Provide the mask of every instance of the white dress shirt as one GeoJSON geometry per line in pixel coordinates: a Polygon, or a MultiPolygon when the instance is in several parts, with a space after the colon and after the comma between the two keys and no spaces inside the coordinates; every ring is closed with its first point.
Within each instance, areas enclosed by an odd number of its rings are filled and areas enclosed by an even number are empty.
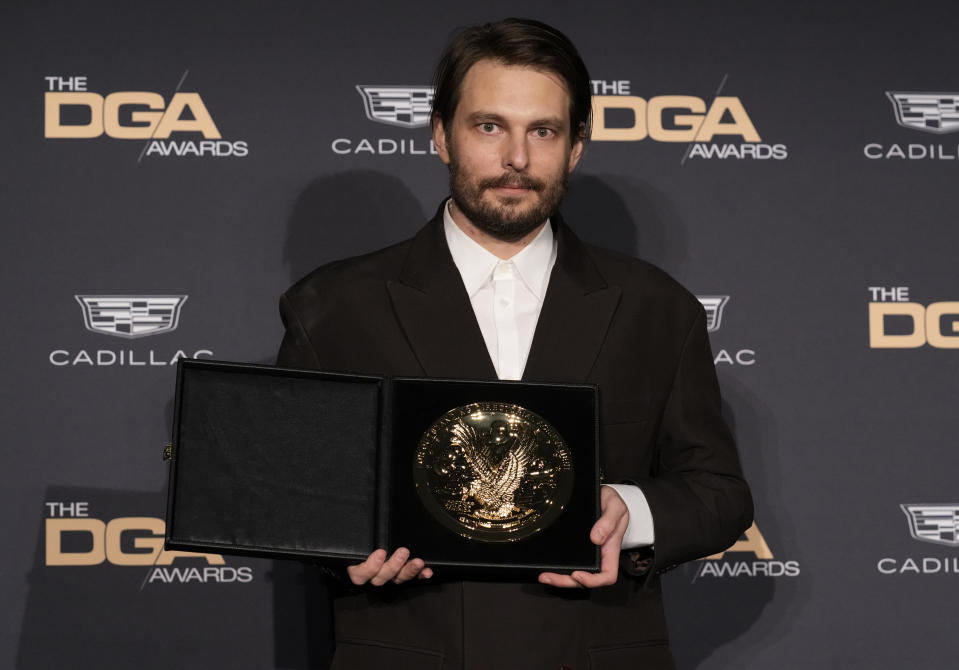
{"type": "MultiPolygon", "coordinates": [[[[527,246],[508,260],[498,258],[469,237],[453,222],[448,201],[444,211],[444,227],[446,240],[454,262],[462,278],[498,378],[502,380],[521,380],[551,273],[556,260],[556,243],[549,220],[527,246]]],[[[640,488],[633,485],[609,485],[622,497],[629,511],[629,522],[622,546],[626,549],[652,545],[654,540],[652,516],[646,499],[640,488]]]]}

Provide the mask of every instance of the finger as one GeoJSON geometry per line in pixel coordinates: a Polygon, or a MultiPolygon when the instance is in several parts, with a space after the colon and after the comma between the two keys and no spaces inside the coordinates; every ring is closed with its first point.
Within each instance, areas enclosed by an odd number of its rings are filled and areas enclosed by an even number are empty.
{"type": "Polygon", "coordinates": [[[352,582],[356,585],[361,585],[367,583],[380,569],[386,559],[387,553],[384,549],[377,549],[369,555],[367,559],[361,563],[347,567],[347,572],[352,582]]]}
{"type": "Polygon", "coordinates": [[[611,574],[605,571],[597,573],[590,573],[583,571],[575,571],[569,576],[576,584],[583,588],[596,588],[605,586],[609,586],[615,583],[616,579],[616,573],[611,574]]]}
{"type": "Polygon", "coordinates": [[[370,583],[376,586],[380,586],[394,579],[408,560],[410,553],[404,546],[397,549],[370,580],[370,583]]]}
{"type": "Polygon", "coordinates": [[[615,552],[607,551],[605,545],[601,551],[601,570],[597,573],[592,573],[584,571],[575,571],[570,574],[570,578],[580,586],[588,588],[594,588],[602,586],[608,586],[614,584],[618,577],[618,550],[615,552]]]}
{"type": "Polygon", "coordinates": [[[615,526],[615,522],[610,518],[609,512],[605,512],[595,523],[590,532],[590,540],[597,545],[602,545],[605,541],[615,526]]]}
{"type": "Polygon", "coordinates": [[[623,534],[625,530],[625,524],[622,529],[617,528],[615,533],[601,546],[601,564],[599,573],[591,573],[583,571],[574,571],[569,577],[582,586],[589,588],[612,585],[618,580],[619,557],[623,534]]]}
{"type": "Polygon", "coordinates": [[[618,527],[622,523],[628,523],[628,509],[620,496],[614,489],[604,487],[601,491],[601,515],[592,528],[590,534],[590,538],[593,543],[599,545],[603,544],[618,527]]]}
{"type": "Polygon", "coordinates": [[[568,575],[546,572],[539,574],[538,582],[562,588],[591,588],[610,585],[616,582],[618,578],[619,552],[628,522],[628,508],[615,490],[604,487],[602,491],[602,514],[593,527],[590,534],[591,541],[601,546],[601,564],[599,573],[591,573],[583,571],[575,571],[568,575]]]}
{"type": "Polygon", "coordinates": [[[431,568],[425,567],[417,576],[418,579],[428,579],[433,576],[433,572],[431,568]]]}
{"type": "Polygon", "coordinates": [[[416,558],[406,562],[400,570],[398,574],[392,579],[394,583],[399,584],[414,578],[425,568],[424,560],[416,558]]]}
{"type": "Polygon", "coordinates": [[[590,533],[590,539],[594,544],[601,545],[603,544],[618,532],[622,536],[628,523],[628,514],[624,505],[622,509],[612,506],[603,512],[603,513],[593,526],[590,533]]]}
{"type": "Polygon", "coordinates": [[[538,581],[543,584],[560,588],[583,588],[583,585],[575,580],[569,575],[557,574],[558,573],[543,572],[538,577],[538,581]]]}

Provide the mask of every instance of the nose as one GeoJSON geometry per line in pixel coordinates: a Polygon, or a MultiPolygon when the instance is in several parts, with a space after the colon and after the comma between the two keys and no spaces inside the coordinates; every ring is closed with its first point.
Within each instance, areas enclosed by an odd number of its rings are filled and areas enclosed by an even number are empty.
{"type": "Polygon", "coordinates": [[[505,143],[502,162],[504,168],[511,168],[517,171],[523,171],[528,167],[529,157],[526,133],[510,133],[505,143]]]}

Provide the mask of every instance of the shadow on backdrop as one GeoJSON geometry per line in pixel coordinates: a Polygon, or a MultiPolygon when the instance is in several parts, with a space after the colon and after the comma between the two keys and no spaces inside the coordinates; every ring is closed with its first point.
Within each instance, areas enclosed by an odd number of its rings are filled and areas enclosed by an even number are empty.
{"type": "Polygon", "coordinates": [[[570,227],[587,243],[641,258],[663,269],[681,281],[687,255],[686,230],[675,208],[665,194],[638,178],[618,175],[577,175],[570,179],[570,189],[561,209],[570,227]]]}
{"type": "MultiPolygon", "coordinates": [[[[371,170],[357,170],[319,177],[311,181],[298,196],[289,219],[283,258],[291,284],[324,263],[373,251],[412,236],[427,220],[420,203],[399,178],[371,170]]],[[[271,575],[273,582],[274,652],[276,667],[289,670],[326,669],[332,661],[333,631],[328,591],[316,567],[293,561],[274,561],[271,575]]]]}
{"type": "MultiPolygon", "coordinates": [[[[691,670],[712,657],[717,667],[743,667],[749,665],[750,658],[726,658],[723,646],[736,639],[748,635],[761,641],[777,639],[789,624],[782,615],[772,619],[766,610],[774,597],[792,602],[789,611],[802,605],[796,599],[804,596],[796,587],[796,579],[756,574],[718,577],[701,573],[704,561],[692,561],[667,574],[664,579],[664,593],[672,647],[678,669],[691,670]]],[[[776,560],[802,560],[796,553],[785,556],[780,552],[783,546],[795,547],[794,530],[780,500],[781,474],[776,452],[778,442],[774,418],[762,400],[731,376],[719,375],[724,397],[723,414],[736,439],[743,467],[753,495],[758,527],[776,560]]],[[[739,563],[766,563],[749,552],[729,552],[716,563],[728,569],[739,563]]],[[[804,575],[804,586],[808,595],[808,582],[804,575]]]]}
{"type": "MultiPolygon", "coordinates": [[[[327,670],[332,659],[333,627],[328,605],[329,597],[326,585],[320,578],[319,570],[308,564],[290,560],[275,560],[271,562],[264,560],[263,564],[270,567],[261,571],[266,580],[272,584],[273,606],[273,665],[278,670],[327,670]]],[[[175,400],[171,399],[166,408],[167,425],[173,426],[175,400]]],[[[268,358],[248,362],[263,365],[275,365],[275,355],[268,358]]]]}
{"type": "MultiPolygon", "coordinates": [[[[260,559],[225,556],[223,563],[200,557],[175,557],[167,564],[158,562],[166,504],[166,491],[146,492],[52,485],[46,489],[44,501],[58,501],[70,506],[81,500],[86,508],[62,508],[52,502],[45,506],[28,580],[28,589],[15,666],[24,670],[129,668],[158,669],[174,666],[215,668],[233,664],[239,654],[258,654],[270,614],[263,609],[263,576],[270,563],[260,559]]],[[[261,667],[266,658],[247,658],[252,667],[261,667]]],[[[157,468],[164,467],[157,447],[157,468]]]]}
{"type": "MultiPolygon", "coordinates": [[[[686,228],[673,204],[665,194],[637,178],[617,175],[582,175],[571,179],[569,193],[562,209],[567,222],[584,241],[643,259],[663,269],[682,283],[688,258],[686,228]]],[[[732,640],[755,628],[775,630],[777,623],[759,619],[778,585],[773,578],[758,577],[745,583],[743,579],[696,578],[701,562],[691,562],[664,577],[664,592],[673,652],[679,669],[691,670],[732,640]]],[[[741,457],[749,473],[767,472],[761,461],[775,442],[774,436],[758,436],[759,427],[774,425],[758,398],[753,397],[734,380],[723,379],[724,415],[738,441],[741,457]],[[765,451],[760,453],[758,445],[764,445],[765,451]]],[[[767,483],[754,476],[749,479],[758,506],[769,500],[767,483]]],[[[761,529],[769,543],[778,545],[784,527],[771,525],[767,514],[768,524],[761,529]]]]}
{"type": "Polygon", "coordinates": [[[311,181],[297,198],[288,222],[287,238],[284,247],[284,260],[292,283],[324,263],[373,251],[410,237],[421,227],[432,213],[424,214],[421,204],[399,178],[371,170],[356,170],[317,178],[311,181]]]}

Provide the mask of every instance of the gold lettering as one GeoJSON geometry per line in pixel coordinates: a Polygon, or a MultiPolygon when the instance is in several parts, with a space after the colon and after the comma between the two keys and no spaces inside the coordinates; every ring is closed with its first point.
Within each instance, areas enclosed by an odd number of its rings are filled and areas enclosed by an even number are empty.
{"type": "Polygon", "coordinates": [[[225,565],[225,559],[220,555],[216,554],[200,553],[183,551],[167,550],[162,550],[156,562],[157,565],[171,565],[176,558],[202,558],[206,560],[209,565],[225,565]]]}
{"type": "Polygon", "coordinates": [[[921,304],[912,302],[871,302],[869,306],[869,316],[870,348],[915,348],[923,346],[926,341],[924,308],[921,304]],[[913,323],[913,330],[911,334],[897,335],[886,335],[885,330],[885,319],[886,315],[902,315],[910,317],[913,323]]]}
{"type": "Polygon", "coordinates": [[[111,137],[121,139],[149,139],[163,114],[164,104],[163,97],[155,92],[129,92],[118,92],[107,95],[104,101],[103,116],[104,132],[111,137]],[[136,110],[131,113],[131,120],[138,123],[147,122],[148,125],[125,126],[120,124],[119,111],[122,105],[144,105],[155,111],[136,110]]]}
{"type": "Polygon", "coordinates": [[[90,138],[99,137],[103,132],[103,99],[99,94],[90,92],[46,92],[44,103],[44,137],[51,138],[90,138]],[[65,105],[87,106],[90,111],[90,122],[84,125],[61,125],[61,107],[65,105]]]}
{"type": "Polygon", "coordinates": [[[745,538],[738,541],[724,551],[705,557],[711,560],[721,559],[728,552],[744,552],[753,553],[757,559],[772,559],[774,557],[765,540],[755,523],[753,523],[745,532],[745,538]]]}
{"type": "Polygon", "coordinates": [[[189,552],[163,550],[163,537],[165,533],[165,522],[161,519],[146,517],[127,517],[112,519],[106,526],[106,558],[115,565],[171,565],[175,559],[180,557],[203,558],[211,565],[221,565],[226,563],[221,555],[189,552]],[[121,543],[121,534],[128,531],[147,531],[154,533],[152,537],[135,537],[133,541],[134,549],[149,549],[149,552],[124,552],[121,543]]]}
{"type": "Polygon", "coordinates": [[[592,100],[593,122],[590,139],[600,141],[636,141],[644,139],[647,135],[646,126],[647,103],[643,98],[635,96],[593,96],[592,100]],[[633,127],[623,128],[607,128],[605,114],[606,109],[629,109],[633,111],[634,117],[633,127]]]}
{"type": "Polygon", "coordinates": [[[926,310],[926,336],[930,345],[939,348],[959,348],[959,302],[937,302],[929,305],[926,310]],[[952,321],[952,333],[946,334],[941,331],[941,318],[945,315],[955,316],[956,320],[952,321]]]}
{"type": "Polygon", "coordinates": [[[696,142],[710,142],[716,134],[740,135],[746,142],[761,142],[760,137],[739,99],[735,97],[720,96],[715,98],[695,138],[696,142]],[[727,111],[733,119],[728,123],[721,121],[727,111]]]}
{"type": "Polygon", "coordinates": [[[102,563],[105,558],[104,548],[105,524],[100,520],[88,518],[48,518],[45,522],[45,535],[46,565],[50,566],[83,565],[96,565],[102,563]],[[62,550],[61,536],[62,532],[88,532],[92,539],[92,546],[90,550],[85,552],[66,552],[62,550]]]}
{"type": "Polygon", "coordinates": [[[47,566],[81,566],[98,565],[106,560],[115,565],[127,566],[158,565],[170,565],[178,558],[202,558],[210,565],[225,565],[222,555],[181,551],[167,551],[163,549],[165,529],[165,522],[161,519],[146,517],[120,517],[105,523],[101,520],[89,518],[49,518],[45,520],[45,561],[47,566]],[[92,547],[87,551],[63,552],[61,535],[65,532],[87,532],[92,539],[92,547]],[[124,552],[121,542],[123,532],[148,531],[152,536],[140,536],[133,538],[133,548],[138,549],[148,549],[148,552],[124,552]]]}
{"type": "Polygon", "coordinates": [[[691,96],[658,96],[650,99],[648,103],[648,132],[650,138],[657,141],[672,142],[690,142],[695,140],[697,132],[703,120],[702,114],[707,110],[702,99],[691,96]],[[663,111],[667,109],[677,109],[686,110],[694,114],[675,115],[673,119],[677,128],[667,129],[663,127],[663,111]]]}
{"type": "Polygon", "coordinates": [[[162,545],[162,537],[165,528],[163,520],[147,517],[122,517],[111,520],[106,526],[106,555],[108,560],[115,565],[152,565],[158,554],[162,545]],[[140,549],[151,549],[150,553],[127,553],[123,551],[121,543],[122,534],[127,531],[145,531],[151,532],[160,537],[138,537],[134,539],[134,547],[140,549]]]}
{"type": "Polygon", "coordinates": [[[206,139],[221,139],[221,135],[198,93],[176,93],[173,97],[168,108],[159,122],[154,137],[158,139],[167,139],[172,132],[182,132],[186,131],[201,132],[206,139]],[[194,119],[180,119],[183,113],[188,107],[194,119]]]}

